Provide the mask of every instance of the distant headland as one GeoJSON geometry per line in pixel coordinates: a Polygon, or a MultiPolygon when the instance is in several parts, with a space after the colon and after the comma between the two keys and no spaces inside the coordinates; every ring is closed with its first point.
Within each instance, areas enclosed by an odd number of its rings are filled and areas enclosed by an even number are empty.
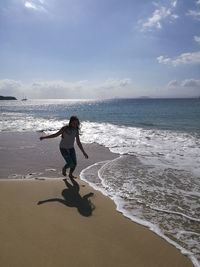
{"type": "Polygon", "coordinates": [[[0,100],[16,100],[18,99],[12,96],[0,96],[0,100]]]}

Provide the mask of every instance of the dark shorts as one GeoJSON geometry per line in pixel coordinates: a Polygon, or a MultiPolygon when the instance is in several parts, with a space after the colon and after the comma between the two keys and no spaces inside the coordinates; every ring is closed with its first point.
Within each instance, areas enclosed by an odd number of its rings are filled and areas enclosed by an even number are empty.
{"type": "Polygon", "coordinates": [[[60,148],[60,151],[62,155],[66,162],[65,168],[67,169],[68,168],[75,168],[77,164],[76,153],[74,148],[67,149],[63,148],[60,148]]]}

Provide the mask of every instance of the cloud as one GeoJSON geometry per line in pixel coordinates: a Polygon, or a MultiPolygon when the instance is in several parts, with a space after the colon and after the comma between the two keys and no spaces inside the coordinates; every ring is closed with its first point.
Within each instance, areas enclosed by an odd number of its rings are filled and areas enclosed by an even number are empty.
{"type": "MultiPolygon", "coordinates": [[[[157,57],[157,60],[160,64],[171,65],[175,67],[181,65],[189,65],[200,64],[200,51],[196,51],[198,52],[193,52],[183,53],[176,57],[172,58],[164,56],[161,56],[157,57]]],[[[194,36],[194,40],[199,44],[200,44],[200,36],[194,36]]]]}
{"type": "Polygon", "coordinates": [[[167,86],[169,88],[173,88],[179,86],[179,82],[177,80],[173,80],[169,82],[167,86]]]}
{"type": "Polygon", "coordinates": [[[194,40],[199,44],[200,44],[200,36],[194,36],[194,40]]]}
{"type": "Polygon", "coordinates": [[[177,88],[181,89],[186,88],[191,89],[191,88],[196,90],[196,89],[200,91],[200,80],[194,79],[186,79],[182,81],[173,80],[168,83],[167,88],[177,88]]]}
{"type": "Polygon", "coordinates": [[[192,18],[196,20],[200,20],[200,11],[196,10],[189,10],[187,14],[187,15],[192,17],[192,18]]]}
{"type": "Polygon", "coordinates": [[[4,80],[0,80],[0,93],[1,95],[10,96],[15,96],[22,95],[23,93],[23,84],[19,81],[12,80],[8,79],[2,79],[4,80]]]}
{"type": "Polygon", "coordinates": [[[195,20],[200,20],[200,9],[199,11],[200,0],[197,0],[196,3],[196,9],[194,10],[195,9],[190,10],[185,14],[189,16],[190,16],[195,20]]]}
{"type": "Polygon", "coordinates": [[[192,88],[196,88],[200,90],[200,80],[190,79],[188,79],[181,82],[181,84],[182,87],[192,88]]]}
{"type": "Polygon", "coordinates": [[[104,88],[111,89],[119,87],[123,88],[124,87],[125,87],[131,83],[131,79],[127,78],[125,79],[108,79],[103,83],[99,85],[100,88],[104,88]]]}
{"type": "Polygon", "coordinates": [[[181,81],[173,80],[171,81],[167,84],[166,89],[167,89],[169,94],[174,96],[175,97],[199,97],[200,91],[200,80],[194,79],[186,79],[181,81]]]}
{"type": "Polygon", "coordinates": [[[45,12],[47,12],[47,11],[44,4],[45,4],[45,1],[43,0],[28,0],[30,1],[25,1],[24,3],[24,7],[30,10],[45,12]]]}
{"type": "Polygon", "coordinates": [[[200,64],[200,51],[196,52],[193,52],[183,53],[180,55],[176,57],[172,58],[167,57],[163,56],[161,56],[157,57],[158,62],[161,64],[171,65],[174,66],[190,64],[200,64]]]}
{"type": "Polygon", "coordinates": [[[32,3],[27,1],[28,2],[25,2],[24,6],[29,9],[33,9],[37,10],[36,6],[32,3]]]}
{"type": "Polygon", "coordinates": [[[177,0],[171,0],[168,7],[164,6],[159,6],[159,5],[155,3],[153,4],[157,7],[156,8],[153,13],[149,18],[144,21],[142,21],[142,30],[155,29],[161,29],[162,27],[163,22],[167,20],[167,19],[170,20],[170,21],[178,18],[178,15],[174,13],[174,11],[177,5],[177,0]]]}
{"type": "Polygon", "coordinates": [[[0,95],[11,95],[15,96],[20,99],[25,94],[29,98],[35,99],[40,98],[46,98],[50,99],[59,98],[85,99],[90,98],[101,98],[126,97],[130,97],[132,93],[130,86],[133,84],[129,78],[123,79],[108,79],[103,82],[93,82],[86,80],[72,82],[68,82],[60,80],[52,81],[36,81],[29,83],[24,83],[20,81],[10,80],[0,80],[0,95]]]}

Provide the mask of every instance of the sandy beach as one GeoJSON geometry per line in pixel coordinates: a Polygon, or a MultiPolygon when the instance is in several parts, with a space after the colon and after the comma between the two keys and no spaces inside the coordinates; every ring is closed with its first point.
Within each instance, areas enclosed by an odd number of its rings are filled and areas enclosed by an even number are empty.
{"type": "MultiPolygon", "coordinates": [[[[0,227],[1,234],[0,249],[0,266],[7,267],[38,266],[56,267],[67,266],[108,267],[113,266],[126,267],[188,267],[193,265],[188,257],[182,255],[180,251],[146,228],[133,222],[117,212],[114,202],[79,179],[74,183],[64,183],[60,171],[64,162],[59,153],[58,146],[59,139],[40,142],[38,133],[1,133],[0,138],[0,158],[1,162],[0,183],[0,210],[1,214],[0,227]]],[[[78,151],[78,164],[76,175],[84,168],[96,162],[115,158],[118,155],[110,153],[108,149],[95,144],[83,145],[89,156],[87,161],[78,151]]]]}

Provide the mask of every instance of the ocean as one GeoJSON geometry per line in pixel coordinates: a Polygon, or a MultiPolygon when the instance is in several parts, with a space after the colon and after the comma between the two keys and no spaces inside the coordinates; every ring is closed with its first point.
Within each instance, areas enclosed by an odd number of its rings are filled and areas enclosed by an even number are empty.
{"type": "Polygon", "coordinates": [[[118,211],[132,220],[147,227],[180,249],[182,253],[189,256],[195,266],[200,266],[200,99],[114,99],[110,100],[39,100],[17,101],[0,101],[0,131],[9,132],[30,132],[35,131],[51,133],[58,130],[67,123],[71,115],[77,115],[81,122],[81,142],[90,143],[95,142],[109,148],[111,152],[117,153],[119,157],[110,161],[99,162],[87,168],[81,172],[81,179],[86,180],[89,184],[114,200],[118,211]]]}

